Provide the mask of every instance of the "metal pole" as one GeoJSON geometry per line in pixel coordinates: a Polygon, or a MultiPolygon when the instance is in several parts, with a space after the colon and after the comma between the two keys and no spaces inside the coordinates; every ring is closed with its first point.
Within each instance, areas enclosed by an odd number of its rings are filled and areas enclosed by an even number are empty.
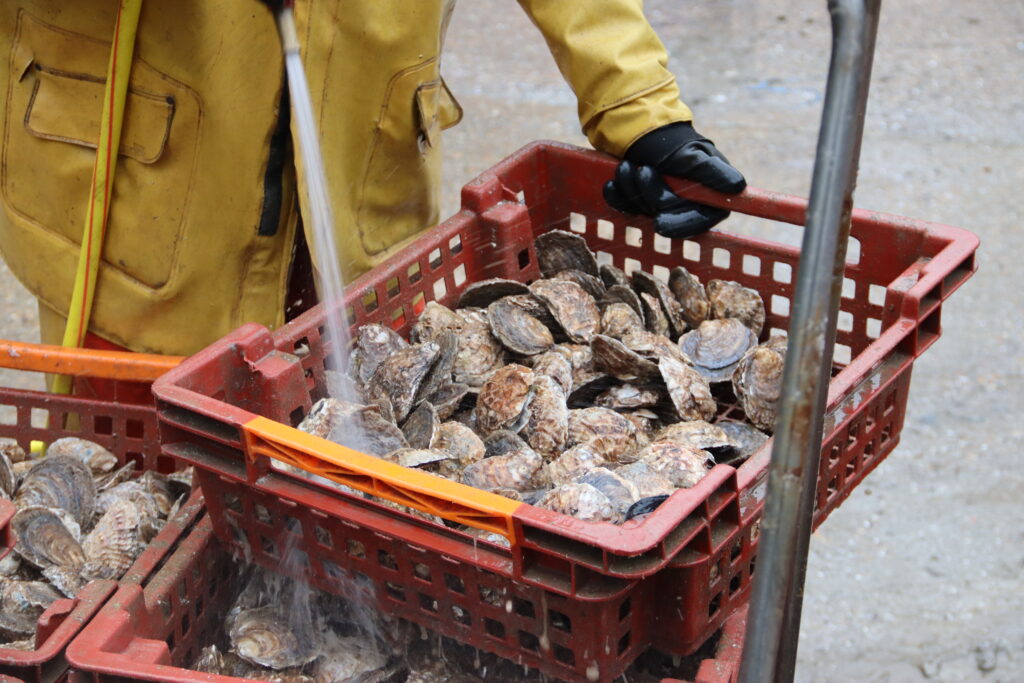
{"type": "Polygon", "coordinates": [[[833,34],[832,51],[790,328],[788,348],[768,481],[764,516],[740,676],[741,683],[760,681],[791,681],[794,675],[808,548],[818,472],[824,411],[828,388],[852,206],[880,4],[880,0],[829,0],[833,34]]]}

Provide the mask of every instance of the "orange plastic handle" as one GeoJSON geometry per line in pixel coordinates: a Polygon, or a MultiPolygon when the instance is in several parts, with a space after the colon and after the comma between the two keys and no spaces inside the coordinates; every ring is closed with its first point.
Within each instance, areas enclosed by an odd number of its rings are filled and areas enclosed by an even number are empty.
{"type": "Polygon", "coordinates": [[[151,382],[179,364],[185,357],[152,355],[123,351],[107,351],[79,349],[4,340],[0,340],[0,367],[29,371],[127,381],[151,382]]]}
{"type": "Polygon", "coordinates": [[[405,467],[359,452],[262,417],[257,417],[244,425],[246,452],[250,458],[259,455],[267,456],[352,488],[447,520],[504,536],[514,546],[519,544],[511,516],[523,504],[489,492],[483,491],[415,469],[405,467]]]}

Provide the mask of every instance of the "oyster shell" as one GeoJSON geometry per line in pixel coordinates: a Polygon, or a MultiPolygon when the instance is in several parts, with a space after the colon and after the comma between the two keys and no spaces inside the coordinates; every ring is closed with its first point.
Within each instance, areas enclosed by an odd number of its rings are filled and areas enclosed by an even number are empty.
{"type": "Polygon", "coordinates": [[[481,433],[488,434],[499,429],[511,428],[515,431],[522,427],[524,413],[532,397],[532,387],[534,379],[533,371],[521,365],[510,364],[495,371],[486,381],[480,391],[475,409],[476,425],[481,433]]]}
{"type": "Polygon", "coordinates": [[[493,278],[468,285],[459,298],[456,309],[471,308],[487,308],[491,304],[506,296],[520,295],[528,293],[527,285],[514,280],[499,278],[493,278]]]}
{"type": "Polygon", "coordinates": [[[101,474],[105,472],[109,472],[118,466],[118,457],[98,444],[83,438],[77,438],[73,436],[67,436],[63,438],[59,438],[49,445],[46,450],[46,457],[51,458],[62,456],[67,456],[79,459],[94,474],[101,474]]]}
{"type": "Polygon", "coordinates": [[[644,325],[640,316],[630,305],[619,302],[612,302],[605,307],[601,319],[601,333],[607,336],[620,339],[633,331],[643,329],[644,325]]]}
{"type": "Polygon", "coordinates": [[[638,487],[633,483],[615,472],[604,467],[597,467],[578,477],[575,481],[579,483],[589,484],[593,486],[606,496],[616,511],[624,515],[631,505],[640,499],[638,487]]]}
{"type": "Polygon", "coordinates": [[[544,352],[534,357],[532,367],[535,376],[547,376],[553,378],[566,394],[573,388],[573,369],[568,354],[558,350],[544,352]]]}
{"type": "Polygon", "coordinates": [[[577,477],[597,467],[603,466],[606,462],[604,458],[587,445],[577,445],[564,451],[556,458],[546,465],[547,474],[553,484],[558,485],[570,483],[577,477]]]}
{"type": "Polygon", "coordinates": [[[366,383],[383,360],[393,353],[407,347],[408,343],[399,335],[388,327],[373,323],[361,325],[357,333],[354,347],[350,355],[349,372],[362,383],[366,383]]]}
{"type": "Polygon", "coordinates": [[[669,479],[673,485],[682,488],[690,488],[700,481],[714,464],[714,460],[707,452],[676,442],[662,441],[651,444],[638,454],[639,461],[645,464],[655,472],[669,479]]]}
{"type": "Polygon", "coordinates": [[[560,327],[548,308],[544,303],[531,294],[515,295],[504,297],[501,301],[518,308],[525,313],[538,320],[553,333],[560,332],[560,327]]]}
{"type": "Polygon", "coordinates": [[[98,476],[94,480],[97,492],[97,496],[104,491],[127,481],[130,480],[135,471],[136,463],[131,461],[111,472],[98,476]]]}
{"type": "Polygon", "coordinates": [[[632,273],[632,284],[636,290],[651,297],[658,302],[668,325],[669,335],[674,339],[685,332],[686,324],[683,318],[681,305],[665,283],[653,275],[642,270],[638,270],[632,273]]]}
{"type": "Polygon", "coordinates": [[[572,342],[588,343],[592,337],[600,328],[600,313],[594,299],[582,288],[573,282],[562,280],[547,279],[537,281],[530,285],[530,292],[547,306],[562,329],[572,342]]]}
{"type": "Polygon", "coordinates": [[[5,453],[0,452],[0,498],[10,499],[14,494],[19,481],[12,464],[5,453]]]}
{"type": "Polygon", "coordinates": [[[682,420],[711,420],[717,412],[717,404],[713,397],[707,380],[695,369],[670,357],[662,357],[658,363],[672,402],[682,420]]]}
{"type": "Polygon", "coordinates": [[[487,310],[487,317],[493,335],[507,348],[516,353],[524,355],[535,355],[550,349],[554,342],[551,332],[541,321],[527,313],[520,307],[505,299],[491,303],[487,310]]]}
{"type": "Polygon", "coordinates": [[[593,297],[595,301],[601,301],[606,289],[602,281],[597,277],[575,269],[561,271],[552,276],[553,279],[558,279],[573,282],[577,284],[593,297]]]}
{"type": "Polygon", "coordinates": [[[434,301],[429,301],[411,328],[410,337],[414,342],[420,343],[432,341],[443,331],[448,330],[458,333],[462,329],[464,322],[462,317],[450,309],[434,301]]]}
{"type": "Polygon", "coordinates": [[[435,465],[442,461],[450,459],[451,455],[445,451],[429,449],[402,448],[386,455],[381,459],[409,468],[421,468],[429,470],[435,469],[432,467],[423,467],[427,465],[435,465]]]}
{"type": "Polygon", "coordinates": [[[710,305],[704,286],[697,277],[681,266],[676,266],[670,273],[668,287],[680,305],[680,311],[683,321],[691,328],[696,328],[709,317],[710,305]]]}
{"type": "Polygon", "coordinates": [[[616,522],[621,521],[622,517],[610,500],[594,486],[584,483],[567,483],[554,488],[536,502],[535,506],[547,509],[586,521],[595,521],[616,522]]]}
{"type": "Polygon", "coordinates": [[[150,509],[125,496],[114,502],[83,541],[82,548],[86,558],[80,574],[84,580],[101,579],[119,579],[130,567],[156,533],[161,519],[153,514],[157,512],[155,504],[150,509]]]}
{"type": "Polygon", "coordinates": [[[552,230],[537,237],[534,243],[540,271],[542,277],[550,277],[561,271],[576,269],[593,276],[599,276],[597,263],[593,253],[589,248],[584,238],[569,232],[561,230],[552,230]]]}
{"type": "Polygon", "coordinates": [[[26,460],[27,456],[25,452],[15,439],[7,437],[0,437],[0,454],[5,455],[12,464],[21,462],[26,460]]]}
{"type": "Polygon", "coordinates": [[[440,387],[437,391],[427,396],[426,400],[434,406],[437,415],[439,419],[444,420],[448,419],[458,411],[464,399],[469,392],[469,388],[466,384],[458,383],[450,383],[440,387]]]}
{"type": "Polygon", "coordinates": [[[669,321],[657,299],[646,292],[640,292],[639,296],[641,304],[641,309],[647,330],[655,334],[668,337],[670,333],[669,321]]]}
{"type": "Polygon", "coordinates": [[[593,336],[591,345],[595,368],[621,380],[628,381],[638,379],[650,379],[658,377],[660,373],[658,364],[644,358],[629,348],[619,340],[600,334],[593,336]]]}
{"type": "Polygon", "coordinates": [[[299,638],[290,625],[288,615],[277,607],[259,607],[253,609],[243,610],[234,616],[229,632],[229,636],[233,650],[241,657],[250,662],[275,669],[280,669],[307,664],[321,655],[319,645],[310,639],[299,638]]]}
{"type": "Polygon", "coordinates": [[[617,285],[623,285],[628,287],[631,281],[624,271],[613,265],[609,264],[604,264],[599,266],[599,275],[607,289],[617,285]]]}
{"type": "Polygon", "coordinates": [[[649,439],[653,434],[661,423],[658,414],[648,409],[639,409],[628,411],[620,411],[622,415],[633,423],[641,434],[649,439]]]}
{"type": "Polygon", "coordinates": [[[755,290],[744,287],[735,281],[717,280],[711,280],[707,285],[707,292],[710,305],[711,317],[720,319],[731,318],[736,318],[752,330],[755,336],[759,336],[763,328],[765,320],[765,306],[759,293],[755,290]]]}
{"type": "Polygon", "coordinates": [[[569,447],[580,444],[588,446],[610,463],[621,463],[635,460],[634,453],[641,445],[642,436],[638,432],[634,424],[613,410],[599,407],[571,410],[569,414],[569,447]]]}
{"type": "Polygon", "coordinates": [[[497,488],[508,488],[520,491],[528,491],[543,488],[549,483],[543,467],[544,462],[539,454],[528,447],[501,455],[490,456],[465,468],[462,474],[462,483],[485,490],[491,490],[497,488]]]}
{"type": "Polygon", "coordinates": [[[670,357],[684,364],[692,365],[692,360],[674,343],[665,336],[652,333],[646,330],[637,330],[622,338],[622,342],[629,348],[644,357],[655,361],[663,357],[670,357]]]}
{"type": "Polygon", "coordinates": [[[506,352],[500,342],[493,337],[485,312],[475,309],[461,309],[458,313],[462,321],[458,330],[459,346],[453,370],[454,380],[472,387],[480,387],[490,373],[504,364],[506,360],[506,352]]]}
{"type": "Polygon", "coordinates": [[[526,442],[546,460],[550,460],[563,450],[568,436],[568,411],[565,392],[554,379],[545,375],[535,375],[532,386],[533,396],[529,406],[529,418],[522,430],[522,435],[526,442]]]}
{"type": "Polygon", "coordinates": [[[429,402],[423,401],[410,414],[401,430],[410,448],[417,449],[424,449],[429,448],[439,423],[435,408],[429,402]]]}
{"type": "Polygon", "coordinates": [[[653,443],[668,441],[683,444],[708,452],[719,462],[719,454],[727,457],[738,444],[719,426],[702,420],[696,420],[668,425],[656,434],[653,443]]]}
{"type": "Polygon", "coordinates": [[[329,630],[323,637],[322,654],[316,665],[315,680],[319,683],[332,683],[346,681],[372,682],[366,676],[385,667],[388,659],[380,650],[376,641],[370,638],[357,636],[342,637],[329,630]]]}
{"type": "Polygon", "coordinates": [[[79,530],[76,526],[68,527],[58,511],[39,506],[30,506],[19,509],[10,522],[17,539],[15,549],[21,557],[36,567],[43,569],[56,565],[77,571],[85,561],[85,555],[78,540],[79,530]]]}
{"type": "Polygon", "coordinates": [[[366,453],[381,456],[396,449],[408,446],[402,431],[393,423],[382,417],[378,407],[355,404],[339,399],[325,398],[317,402],[297,428],[302,431],[366,453]]]}
{"type": "Polygon", "coordinates": [[[786,348],[786,340],[782,337],[774,337],[767,342],[749,350],[740,361],[733,376],[733,389],[748,420],[757,428],[768,431],[774,429],[776,416],[777,404],[781,389],[786,348]]]}
{"type": "MultiPolygon", "coordinates": [[[[52,603],[64,596],[46,582],[26,580],[5,580],[0,585],[0,631],[21,636],[31,636],[35,634],[38,618],[52,603]]],[[[11,647],[5,643],[3,647],[11,647]]]]}
{"type": "Polygon", "coordinates": [[[621,385],[612,387],[598,395],[595,402],[597,406],[619,410],[628,410],[656,406],[663,400],[663,393],[654,388],[625,383],[621,385]]]}
{"type": "Polygon", "coordinates": [[[39,459],[25,476],[14,499],[15,505],[21,508],[36,506],[62,509],[68,512],[79,526],[85,526],[93,516],[95,497],[95,484],[89,469],[81,460],[70,456],[56,455],[39,459]]]}
{"type": "Polygon", "coordinates": [[[722,319],[706,320],[696,329],[685,334],[679,339],[679,346],[692,360],[695,368],[711,382],[721,382],[730,380],[737,365],[745,352],[757,344],[757,336],[737,318],[722,319]]]}
{"type": "Polygon", "coordinates": [[[746,423],[733,421],[723,421],[716,424],[727,436],[734,445],[732,452],[724,455],[715,454],[716,462],[737,466],[754,454],[770,439],[767,434],[746,423]]]}
{"type": "Polygon", "coordinates": [[[483,442],[469,427],[457,422],[452,421],[442,423],[437,427],[430,445],[431,449],[447,453],[451,457],[439,463],[439,473],[444,476],[458,480],[463,469],[469,465],[483,459],[485,454],[485,447],[483,442]]]}
{"type": "Polygon", "coordinates": [[[618,284],[609,287],[605,293],[601,300],[601,307],[606,308],[615,303],[622,303],[627,305],[634,310],[639,317],[644,321],[644,308],[638,295],[628,284],[618,284]]]}
{"type": "Polygon", "coordinates": [[[590,345],[576,344],[560,344],[555,346],[553,350],[563,354],[569,360],[572,370],[574,388],[603,374],[595,370],[593,359],[593,351],[590,345]]]}
{"type": "Polygon", "coordinates": [[[670,495],[677,489],[672,480],[660,472],[652,468],[647,462],[641,460],[636,462],[621,466],[613,470],[621,477],[629,481],[636,486],[639,499],[670,495]]]}
{"type": "Polygon", "coordinates": [[[400,422],[405,419],[412,407],[421,383],[438,358],[440,348],[438,344],[433,342],[425,342],[401,349],[391,354],[380,363],[367,384],[367,394],[370,398],[385,397],[390,401],[396,421],[400,422]]]}
{"type": "Polygon", "coordinates": [[[455,361],[459,350],[458,338],[454,331],[448,330],[442,330],[432,341],[438,345],[438,353],[437,358],[424,377],[417,390],[413,405],[425,400],[435,403],[433,399],[437,400],[437,394],[452,384],[455,361]]]}

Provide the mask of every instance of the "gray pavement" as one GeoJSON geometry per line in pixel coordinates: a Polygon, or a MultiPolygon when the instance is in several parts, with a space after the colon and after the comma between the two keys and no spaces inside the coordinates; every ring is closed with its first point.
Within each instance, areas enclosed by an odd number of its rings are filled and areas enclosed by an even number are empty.
{"type": "MultiPolygon", "coordinates": [[[[1017,448],[1024,440],[1021,265],[1022,237],[1018,221],[1024,214],[1024,87],[1024,4],[997,0],[891,0],[884,5],[856,201],[859,206],[962,226],[981,235],[980,271],[943,309],[943,338],[916,364],[903,442],[812,538],[798,672],[799,681],[1024,681],[1024,531],[1020,513],[1024,484],[1017,448]]],[[[824,1],[648,0],[645,10],[662,38],[701,131],[716,141],[753,185],[807,196],[828,59],[829,23],[824,1]]],[[[446,136],[444,214],[457,210],[460,185],[532,139],[549,138],[584,144],[575,115],[575,98],[562,81],[539,34],[512,0],[466,0],[457,8],[448,39],[444,72],[467,117],[446,136]]],[[[0,337],[35,339],[35,303],[0,264],[0,337]]],[[[797,243],[800,234],[732,220],[727,229],[750,231],[797,243]]],[[[4,372],[1,382],[37,383],[4,372]]]]}

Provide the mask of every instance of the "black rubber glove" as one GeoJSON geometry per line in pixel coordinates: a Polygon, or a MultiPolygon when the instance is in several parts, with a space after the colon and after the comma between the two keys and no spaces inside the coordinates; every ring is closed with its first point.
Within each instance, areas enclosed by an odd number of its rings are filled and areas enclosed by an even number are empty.
{"type": "Polygon", "coordinates": [[[293,4],[293,0],[257,0],[267,6],[276,14],[286,5],[290,6],[293,4]]]}
{"type": "Polygon", "coordinates": [[[661,235],[672,238],[685,238],[707,231],[729,215],[728,211],[695,203],[676,196],[661,178],[661,174],[697,182],[719,192],[732,194],[741,192],[746,186],[745,179],[716,148],[712,142],[698,133],[689,122],[679,122],[664,126],[644,135],[631,146],[616,170],[615,177],[604,186],[604,198],[614,208],[624,213],[639,213],[655,217],[655,230],[661,235]]]}

